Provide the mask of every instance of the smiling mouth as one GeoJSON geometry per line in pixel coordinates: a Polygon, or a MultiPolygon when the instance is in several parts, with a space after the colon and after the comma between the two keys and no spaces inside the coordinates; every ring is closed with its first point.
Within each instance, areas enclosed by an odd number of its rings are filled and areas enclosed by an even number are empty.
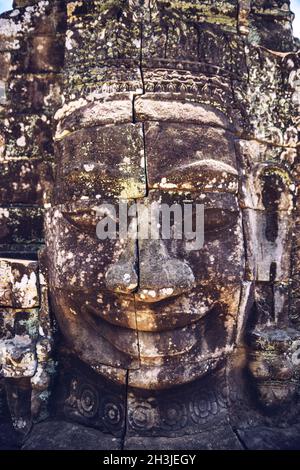
{"type": "Polygon", "coordinates": [[[93,322],[95,328],[102,330],[104,321],[113,327],[124,330],[145,332],[154,333],[183,328],[198,321],[209,313],[215,305],[215,302],[206,303],[199,301],[191,308],[189,300],[182,295],[160,298],[151,294],[152,302],[145,301],[142,290],[141,295],[135,296],[125,296],[121,298],[115,295],[115,299],[119,300],[119,305],[112,308],[108,309],[108,302],[100,305],[90,302],[84,303],[81,308],[83,315],[93,322]]]}
{"type": "Polygon", "coordinates": [[[98,332],[99,336],[103,338],[121,353],[135,358],[145,364],[152,365],[158,365],[166,361],[173,361],[179,356],[183,357],[192,352],[198,342],[198,329],[196,325],[190,324],[181,327],[173,328],[169,328],[164,331],[146,331],[126,328],[114,325],[108,322],[102,318],[93,314],[97,313],[92,307],[84,309],[86,313],[90,312],[85,318],[92,328],[98,332]]]}

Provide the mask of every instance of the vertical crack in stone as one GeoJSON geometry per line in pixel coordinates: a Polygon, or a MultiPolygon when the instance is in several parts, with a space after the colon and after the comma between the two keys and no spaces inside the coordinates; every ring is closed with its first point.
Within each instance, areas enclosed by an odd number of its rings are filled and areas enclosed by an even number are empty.
{"type": "Polygon", "coordinates": [[[240,0],[238,1],[237,14],[237,33],[243,34],[247,34],[249,30],[249,16],[251,9],[251,0],[240,0]]]}
{"type": "MultiPolygon", "coordinates": [[[[140,62],[139,62],[142,85],[143,91],[142,95],[145,95],[146,91],[145,86],[144,74],[143,69],[143,45],[144,39],[143,35],[144,33],[143,22],[144,18],[143,16],[141,20],[140,31],[140,62]]],[[[147,198],[149,189],[148,188],[148,181],[147,160],[146,149],[145,130],[145,126],[143,121],[142,125],[143,141],[144,158],[145,180],[145,198],[146,196],[147,198]]],[[[135,107],[134,109],[134,117],[135,115],[135,107]]],[[[133,100],[133,107],[135,103],[133,100]]]]}
{"type": "Polygon", "coordinates": [[[235,427],[231,425],[232,432],[233,432],[241,445],[244,450],[248,450],[248,448],[246,444],[242,438],[241,437],[238,431],[235,427]]]}
{"type": "MultiPolygon", "coordinates": [[[[143,71],[143,34],[144,30],[143,25],[144,16],[142,13],[140,20],[140,43],[139,64],[140,74],[142,82],[143,96],[145,93],[145,85],[143,71]]],[[[135,244],[135,263],[137,275],[138,283],[135,292],[139,290],[140,286],[140,259],[139,254],[140,250],[139,243],[139,234],[137,233],[135,244]]],[[[145,136],[145,132],[144,123],[142,123],[143,145],[144,170],[145,184],[145,199],[148,195],[148,185],[147,164],[146,155],[145,136]]],[[[140,346],[138,324],[137,312],[135,295],[133,292],[134,298],[135,319],[136,325],[137,345],[139,361],[140,363],[140,346]]],[[[135,102],[136,98],[142,95],[138,95],[133,97],[133,123],[136,123],[135,102]]],[[[127,386],[129,381],[129,372],[128,370],[127,379],[127,386]]],[[[126,403],[128,399],[127,390],[126,390],[126,403]]],[[[139,200],[135,199],[135,204],[138,204],[139,200]]],[[[137,222],[139,217],[137,210],[137,222]]],[[[137,231],[139,226],[137,223],[137,231]]]]}
{"type": "Polygon", "coordinates": [[[167,59],[167,50],[168,46],[169,34],[169,29],[168,25],[166,25],[166,29],[165,30],[166,34],[165,47],[164,58],[167,59]]]}
{"type": "MultiPolygon", "coordinates": [[[[70,62],[66,61],[63,71],[69,70],[69,87],[66,93],[68,101],[72,96],[71,92],[74,92],[74,100],[78,99],[77,104],[82,107],[79,101],[86,98],[86,94],[93,89],[108,94],[126,90],[126,100],[130,96],[129,102],[119,104],[125,115],[126,127],[124,123],[120,124],[131,131],[128,131],[128,147],[130,147],[135,138],[130,136],[133,129],[135,136],[138,134],[137,140],[140,144],[134,148],[139,150],[131,153],[126,165],[136,158],[139,191],[131,193],[130,203],[145,201],[150,204],[150,197],[157,191],[151,191],[149,195],[148,176],[150,175],[149,166],[153,165],[153,151],[150,130],[152,123],[143,123],[152,117],[140,118],[139,111],[135,106],[147,101],[153,90],[159,98],[159,93],[173,92],[178,98],[183,96],[184,106],[191,108],[194,97],[196,101],[210,103],[214,107],[222,109],[226,115],[231,117],[232,122],[235,121],[236,111],[240,120],[242,132],[235,136],[244,138],[248,145],[249,168],[244,168],[245,174],[249,171],[251,173],[255,164],[262,163],[268,165],[271,160],[290,166],[293,157],[292,149],[296,153],[296,142],[288,134],[296,130],[296,118],[293,117],[293,111],[288,103],[290,80],[295,82],[295,94],[297,90],[297,75],[294,78],[289,77],[289,72],[298,73],[295,56],[290,52],[292,48],[288,49],[292,43],[288,36],[289,30],[285,27],[287,39],[284,39],[285,35],[283,26],[288,24],[281,21],[288,9],[288,5],[283,12],[281,7],[264,8],[259,2],[250,2],[249,0],[240,0],[235,2],[183,2],[171,1],[170,2],[146,0],[144,2],[133,0],[129,2],[119,0],[99,1],[94,2],[72,2],[74,8],[81,6],[74,17],[74,21],[80,21],[80,16],[85,14],[81,9],[85,10],[87,4],[95,4],[95,11],[99,7],[99,16],[104,20],[98,24],[99,34],[88,39],[84,33],[90,34],[91,23],[88,20],[82,29],[74,27],[81,39],[76,34],[70,35],[66,48],[70,54],[70,62]],[[220,18],[220,7],[217,4],[222,3],[222,7],[228,5],[230,14],[228,16],[225,9],[220,18]],[[94,66],[93,81],[85,83],[85,80],[94,66]],[[197,34],[193,31],[184,29],[187,24],[196,28],[197,34]],[[79,39],[79,49],[70,52],[79,39]],[[128,5],[130,16],[121,17],[125,10],[128,13],[128,5]],[[131,11],[138,11],[132,22],[131,11]],[[94,47],[99,39],[98,48],[96,54],[94,47]],[[177,12],[174,20],[172,17],[172,10],[177,12]],[[139,167],[139,157],[145,156],[139,167]],[[111,23],[106,32],[104,24],[111,23]],[[121,68],[115,58],[121,59],[121,68]],[[156,8],[158,4],[159,13],[156,18],[156,8]],[[84,45],[80,50],[80,40],[84,45]],[[187,65],[184,60],[190,58],[187,65]],[[287,149],[291,149],[288,156],[287,149]],[[212,29],[215,35],[210,34],[212,29]],[[194,52],[198,51],[196,58],[194,52]],[[76,85],[84,86],[82,89],[76,85]],[[210,8],[210,3],[215,11],[210,8]],[[133,31],[133,39],[130,31],[133,31]],[[212,91],[210,95],[210,84],[212,91]],[[108,60],[107,68],[105,63],[108,60]],[[190,97],[192,101],[188,103],[190,97]],[[122,80],[124,83],[120,86],[122,80]]],[[[278,239],[282,246],[282,251],[286,251],[290,257],[288,241],[275,237],[269,240],[267,234],[262,229],[264,226],[262,222],[256,224],[254,221],[266,210],[269,203],[264,204],[264,207],[259,209],[250,206],[245,209],[239,193],[241,218],[239,219],[238,249],[234,262],[241,268],[237,282],[235,283],[243,288],[237,295],[235,304],[231,304],[231,294],[228,293],[228,305],[234,305],[234,314],[238,313],[241,325],[243,328],[253,301],[253,288],[256,288],[257,309],[260,309],[260,322],[256,322],[255,326],[259,342],[263,338],[269,346],[264,349],[255,349],[255,343],[247,348],[247,359],[242,335],[235,337],[235,327],[230,330],[230,338],[235,338],[232,348],[241,360],[235,371],[230,359],[225,362],[226,390],[228,396],[225,430],[237,447],[247,448],[251,447],[247,433],[244,433],[244,427],[247,423],[247,394],[243,392],[248,383],[243,381],[238,374],[244,369],[239,370],[240,363],[243,368],[252,362],[253,379],[251,385],[259,387],[263,384],[264,396],[262,397],[268,406],[271,403],[282,407],[284,413],[287,408],[285,402],[279,403],[286,398],[292,402],[294,389],[290,386],[299,381],[299,373],[291,379],[279,376],[279,372],[269,373],[275,363],[274,358],[282,360],[289,355],[272,347],[283,334],[289,332],[290,322],[282,323],[282,329],[279,328],[279,323],[274,324],[279,310],[285,310],[285,294],[289,300],[288,310],[291,321],[295,315],[295,326],[299,322],[299,245],[296,238],[299,223],[299,214],[296,211],[294,217],[295,229],[292,257],[294,257],[292,270],[290,264],[283,267],[284,273],[287,273],[282,283],[281,279],[278,281],[277,275],[280,276],[281,258],[285,253],[278,252],[273,256],[273,247],[265,242],[274,242],[278,239]],[[255,259],[252,264],[252,249],[260,254],[257,256],[262,266],[262,274],[253,275],[252,268],[258,266],[255,259]],[[253,229],[249,235],[247,213],[248,209],[253,215],[253,229]],[[278,400],[273,399],[277,392],[273,382],[275,392],[268,385],[277,379],[276,386],[280,383],[281,389],[278,389],[278,400]],[[262,371],[264,372],[265,363],[270,368],[264,377],[259,376],[262,364],[262,371]],[[246,266],[249,268],[249,275],[240,273],[246,266]],[[292,290],[286,291],[287,282],[292,283],[292,290]],[[238,392],[240,403],[236,400],[235,393],[238,392]],[[271,347],[274,349],[274,355],[269,354],[271,347]],[[248,303],[246,303],[247,295],[251,289],[248,303]],[[255,239],[249,250],[249,244],[255,239]],[[270,330],[266,330],[272,322],[270,330]],[[261,361],[257,368],[257,361],[261,361]],[[230,374],[237,371],[237,375],[230,374]],[[277,274],[274,266],[277,266],[277,274]]],[[[132,384],[134,385],[134,373],[140,374],[142,377],[147,366],[146,360],[144,365],[144,357],[141,359],[141,355],[144,356],[144,343],[141,340],[142,334],[139,329],[143,330],[142,315],[138,306],[138,299],[134,294],[141,286],[140,267],[145,247],[138,237],[134,241],[133,257],[137,274],[137,284],[129,284],[133,286],[132,304],[125,304],[121,314],[127,314],[126,310],[130,306],[130,334],[131,336],[125,346],[130,346],[130,356],[134,345],[134,359],[137,357],[135,362],[122,363],[118,358],[114,359],[110,349],[108,353],[105,350],[98,350],[96,359],[99,359],[100,365],[106,364],[108,356],[112,369],[117,364],[121,370],[119,380],[122,382],[122,417],[124,412],[124,420],[119,434],[118,445],[123,449],[126,447],[127,433],[131,439],[131,420],[128,420],[128,407],[131,407],[128,397],[129,391],[133,391],[132,384]]],[[[32,47],[32,66],[40,71],[42,85],[48,78],[54,86],[59,78],[61,69],[54,63],[51,73],[45,71],[61,48],[61,40],[57,48],[56,40],[63,36],[59,30],[53,34],[55,38],[51,46],[51,35],[45,30],[43,35],[40,31],[33,39],[33,45],[28,46],[32,47]],[[49,45],[49,55],[44,47],[49,45]]],[[[209,317],[203,321],[208,322],[198,335],[204,333],[208,351],[215,351],[215,340],[219,341],[219,330],[222,334],[224,330],[221,322],[218,324],[219,318],[215,317],[210,321],[209,317]]],[[[24,136],[21,138],[16,134],[16,138],[21,145],[14,146],[11,144],[11,159],[23,158],[23,150],[36,156],[37,154],[40,158],[39,149],[35,146],[38,139],[34,137],[32,145],[33,153],[24,136]]],[[[227,269],[231,257],[220,247],[221,266],[218,266],[214,257],[209,265],[212,275],[206,279],[206,273],[199,270],[199,279],[209,281],[219,272],[227,269]]],[[[62,274],[62,285],[64,290],[70,281],[76,286],[78,280],[76,276],[81,271],[83,278],[81,287],[88,288],[92,286],[92,281],[84,276],[91,270],[91,262],[84,271],[82,265],[75,266],[76,271],[75,282],[71,276],[68,278],[68,274],[62,274]]],[[[13,106],[17,107],[14,109],[14,119],[27,114],[34,104],[30,102],[24,113],[23,95],[19,91],[12,88],[13,106]]],[[[17,205],[22,196],[11,190],[5,199],[9,204],[3,203],[4,216],[7,208],[12,211],[13,206],[17,211],[12,214],[13,223],[18,223],[16,213],[20,209],[24,214],[25,208],[17,205]]],[[[200,403],[209,405],[209,400],[193,399],[192,406],[195,410],[192,416],[195,419],[195,428],[197,432],[203,429],[202,421],[198,418],[205,409],[200,410],[200,403]]],[[[180,406],[171,409],[172,413],[165,415],[164,425],[168,425],[174,433],[178,424],[175,419],[180,406]]],[[[14,5],[24,6],[27,4],[40,5],[30,9],[27,12],[34,11],[45,4],[49,5],[49,2],[36,2],[35,0],[15,0],[14,5]]],[[[95,258],[97,272],[105,273],[106,263],[111,261],[111,253],[104,253],[108,256],[101,265],[101,254],[95,258]]],[[[164,147],[168,152],[168,143],[157,150],[159,162],[157,171],[158,184],[163,173],[163,166],[159,167],[164,147]]],[[[165,326],[169,327],[168,321],[175,309],[174,303],[170,310],[160,310],[156,305],[156,319],[162,312],[166,314],[165,326]]],[[[155,336],[156,354],[168,352],[164,344],[160,351],[159,341],[165,337],[163,332],[155,336]]],[[[52,254],[56,255],[55,251],[62,251],[58,235],[52,235],[54,248],[48,258],[49,263],[52,254]]],[[[175,173],[170,176],[176,178],[176,152],[170,151],[169,165],[175,173]]],[[[178,377],[181,381],[193,360],[180,363],[180,371],[178,377]]],[[[170,349],[173,359],[181,346],[181,337],[176,338],[170,349]]],[[[169,127],[178,138],[185,134],[175,130],[180,128],[177,125],[162,124],[162,128],[169,132],[169,127]]],[[[70,154],[76,159],[81,155],[80,141],[77,150],[70,145],[70,154]]],[[[78,255],[79,243],[76,244],[75,234],[68,254],[73,255],[72,250],[78,255]]],[[[158,382],[166,375],[163,369],[157,377],[150,377],[150,385],[153,386],[155,380],[158,382]]],[[[296,187],[299,184],[299,163],[293,168],[296,187]]],[[[167,376],[168,386],[176,376],[176,367],[170,369],[170,374],[167,376]]],[[[159,264],[151,270],[158,273],[158,281],[155,282],[159,289],[161,282],[160,266],[159,264]]],[[[109,136],[111,142],[117,141],[120,150],[118,133],[113,130],[109,136]]],[[[91,294],[96,297],[99,292],[99,278],[95,279],[93,286],[96,288],[91,294]]],[[[20,82],[30,91],[30,86],[25,83],[25,73],[20,72],[20,82]]],[[[88,255],[93,251],[93,245],[88,245],[88,239],[82,234],[84,244],[88,246],[88,255]]],[[[27,45],[27,31],[20,30],[18,40],[23,34],[25,38],[21,45],[27,45]]],[[[107,166],[109,170],[118,166],[118,159],[115,164],[109,159],[107,166]]],[[[46,103],[47,111],[52,116],[53,102],[46,103]]],[[[82,349],[87,346],[92,350],[94,342],[86,340],[82,349]]],[[[17,16],[16,12],[8,22],[16,26],[17,16]]],[[[51,218],[51,224],[56,225],[59,230],[60,219],[51,218]]],[[[291,369],[293,374],[296,368],[287,361],[287,366],[291,368],[282,372],[289,373],[291,369]]],[[[300,330],[293,332],[292,342],[296,343],[300,330]]],[[[216,137],[213,153],[216,154],[219,149],[219,142],[216,137]]],[[[180,126],[186,121],[184,115],[178,114],[180,126]]],[[[64,319],[72,310],[68,306],[64,307],[64,319]]],[[[34,201],[27,201],[28,210],[33,211],[34,201]]],[[[182,146],[182,142],[175,142],[170,132],[169,142],[182,146]]],[[[14,160],[10,174],[18,173],[14,160]]],[[[111,146],[109,156],[120,153],[111,146]]],[[[42,283],[38,287],[40,295],[46,291],[42,283]]],[[[186,141],[187,154],[194,146],[186,141]]],[[[70,3],[66,1],[52,3],[57,6],[61,4],[64,6],[70,3]]],[[[184,346],[188,346],[189,337],[183,336],[184,346]]],[[[226,288],[233,278],[224,278],[226,288]]],[[[296,209],[299,198],[295,195],[294,208],[296,209]]],[[[110,340],[113,347],[116,340],[114,334],[110,340]]],[[[51,140],[51,136],[45,136],[44,144],[51,140]]],[[[186,312],[188,316],[191,312],[191,305],[188,305],[186,312]]],[[[182,309],[180,304],[176,313],[182,315],[182,309]]],[[[213,279],[211,283],[216,291],[217,283],[213,279]]],[[[52,286],[52,293],[55,298],[58,294],[52,286]]],[[[78,297],[76,307],[81,305],[81,298],[78,297]]],[[[241,331],[246,334],[253,332],[241,328],[241,331]]],[[[160,121],[160,110],[154,120],[160,121]]],[[[191,175],[197,177],[196,185],[202,174],[191,175]]],[[[207,154],[210,145],[203,145],[207,154]]],[[[37,240],[34,249],[37,249],[41,244],[37,240]]],[[[37,216],[33,213],[29,221],[34,220],[37,216]]],[[[63,293],[63,300],[66,303],[67,293],[63,293]]],[[[196,261],[194,265],[196,268],[202,263],[196,261]]],[[[224,344],[228,344],[228,337],[224,337],[224,344]]],[[[212,413],[215,409],[217,415],[217,408],[214,408],[214,401],[212,404],[212,413]]],[[[125,175],[124,181],[132,169],[130,168],[125,175]]],[[[75,312],[71,322],[75,321],[77,313],[75,312]]],[[[213,155],[218,165],[218,155],[213,155]]],[[[91,356],[86,360],[87,365],[91,361],[91,356]]],[[[239,158],[239,150],[236,148],[236,156],[239,158]]],[[[241,166],[244,154],[237,166],[241,166]]],[[[211,372],[209,364],[205,372],[211,372]]],[[[195,384],[196,391],[199,394],[198,384],[195,384]]],[[[5,189],[5,174],[2,181],[5,189]]],[[[9,125],[14,133],[12,121],[9,125]]],[[[79,185],[76,189],[81,197],[79,185]]],[[[195,112],[193,119],[200,116],[195,112]]],[[[102,163],[101,154],[97,160],[102,163]]],[[[104,195],[110,194],[104,188],[104,195]]],[[[48,98],[48,93],[40,93],[48,98]]],[[[4,140],[4,150],[8,148],[4,140]]],[[[245,176],[240,173],[240,181],[245,176]]],[[[68,239],[67,233],[61,236],[68,239]]],[[[255,418],[249,427],[254,426],[255,418]]],[[[11,95],[7,93],[8,103],[11,95]]],[[[21,245],[17,246],[21,254],[21,245]]],[[[59,263],[54,261],[56,269],[59,263]]],[[[34,98],[37,99],[37,94],[33,93],[34,98]]],[[[38,75],[37,71],[30,75],[38,75]]],[[[85,181],[89,182],[89,174],[85,181]]],[[[24,308],[24,300],[20,307],[24,308]]],[[[116,314],[112,307],[112,315],[116,314]]],[[[129,323],[125,324],[125,332],[129,323]]],[[[186,157],[185,164],[190,160],[186,157]]],[[[289,212],[284,216],[288,219],[289,212]]],[[[48,149],[45,155],[49,157],[48,149]]],[[[130,260],[133,258],[130,250],[130,260]]],[[[82,156],[89,156],[89,152],[82,156]]],[[[7,251],[11,247],[7,244],[7,251]]],[[[234,318],[230,312],[228,316],[234,318]]],[[[195,372],[201,374],[200,369],[195,372]]],[[[181,418],[185,419],[185,412],[181,418]]],[[[253,430],[256,438],[256,429],[253,430]]],[[[258,411],[255,409],[253,411],[255,414],[258,411]]],[[[87,171],[90,172],[90,164],[87,171]]],[[[106,313],[110,312],[110,306],[106,313]]],[[[41,322],[41,314],[38,321],[41,322]]],[[[101,338],[101,330],[98,337],[101,338]]],[[[6,55],[3,60],[7,61],[6,55]]],[[[69,334],[67,329],[64,333],[69,334]]],[[[290,223],[286,222],[288,228],[290,223]]],[[[21,256],[32,256],[29,254],[21,256]]],[[[72,32],[73,26],[69,29],[72,32]]],[[[24,339],[23,333],[20,336],[24,339]]],[[[34,78],[40,80],[40,77],[34,78]]]]}
{"type": "Polygon", "coordinates": [[[124,428],[123,433],[121,439],[121,450],[124,450],[126,438],[128,423],[128,398],[129,378],[129,370],[127,370],[126,375],[125,393],[124,406],[124,428]]]}
{"type": "Polygon", "coordinates": [[[236,427],[232,422],[232,416],[234,416],[234,411],[231,400],[231,393],[230,368],[228,363],[231,361],[227,359],[226,361],[225,370],[225,379],[227,394],[227,408],[228,412],[227,417],[227,421],[233,433],[236,437],[238,441],[241,445],[244,450],[248,449],[245,443],[240,436],[236,427]]]}

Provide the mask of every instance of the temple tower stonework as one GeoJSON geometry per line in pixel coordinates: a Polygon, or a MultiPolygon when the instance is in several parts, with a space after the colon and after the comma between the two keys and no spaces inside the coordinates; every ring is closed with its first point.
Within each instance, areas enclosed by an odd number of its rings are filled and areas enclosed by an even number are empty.
{"type": "Polygon", "coordinates": [[[299,116],[300,94],[299,41],[293,37],[289,0],[94,0],[14,1],[14,9],[0,15],[0,448],[37,449],[300,449],[300,206],[299,116]],[[116,206],[122,201],[130,206],[204,204],[204,246],[194,250],[181,239],[97,238],[96,231],[100,205],[116,206]]]}

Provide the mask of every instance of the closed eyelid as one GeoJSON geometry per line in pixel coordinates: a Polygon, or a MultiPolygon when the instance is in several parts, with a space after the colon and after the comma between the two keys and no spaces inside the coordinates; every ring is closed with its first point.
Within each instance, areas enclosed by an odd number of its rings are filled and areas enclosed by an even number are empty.
{"type": "Polygon", "coordinates": [[[203,170],[212,171],[217,173],[224,172],[228,173],[232,175],[238,176],[238,172],[236,168],[233,167],[233,166],[223,162],[211,159],[203,159],[205,160],[200,160],[183,165],[178,169],[182,171],[186,169],[193,168],[193,167],[198,168],[203,170]]]}
{"type": "Polygon", "coordinates": [[[207,209],[204,213],[204,224],[206,231],[210,226],[211,232],[215,229],[219,229],[227,227],[236,223],[239,215],[239,211],[232,211],[220,209],[207,209]]]}

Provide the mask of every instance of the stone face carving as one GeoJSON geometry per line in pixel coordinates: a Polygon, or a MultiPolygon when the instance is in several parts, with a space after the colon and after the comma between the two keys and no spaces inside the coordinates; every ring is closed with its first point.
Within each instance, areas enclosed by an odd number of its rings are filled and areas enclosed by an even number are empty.
{"type": "MultiPolygon", "coordinates": [[[[291,26],[292,16],[287,2],[241,1],[104,1],[15,2],[14,10],[0,16],[0,182],[0,245],[1,371],[14,423],[28,436],[24,448],[71,448],[85,425],[103,433],[102,448],[173,448],[206,449],[271,448],[285,448],[299,445],[299,378],[300,372],[298,198],[299,57],[291,26]],[[178,239],[99,239],[96,234],[100,204],[118,205],[123,200],[132,208],[135,203],[183,206],[188,203],[204,205],[204,247],[191,250],[191,242],[178,239]],[[64,441],[59,443],[46,432],[58,422],[66,429],[64,441]],[[57,322],[56,346],[57,374],[56,386],[50,381],[54,371],[52,322],[57,322]],[[77,422],[72,429],[63,420],[77,422]]],[[[128,221],[131,232],[136,232],[133,212],[128,221]]],[[[144,214],[140,206],[136,218],[143,223],[144,214]]]]}

